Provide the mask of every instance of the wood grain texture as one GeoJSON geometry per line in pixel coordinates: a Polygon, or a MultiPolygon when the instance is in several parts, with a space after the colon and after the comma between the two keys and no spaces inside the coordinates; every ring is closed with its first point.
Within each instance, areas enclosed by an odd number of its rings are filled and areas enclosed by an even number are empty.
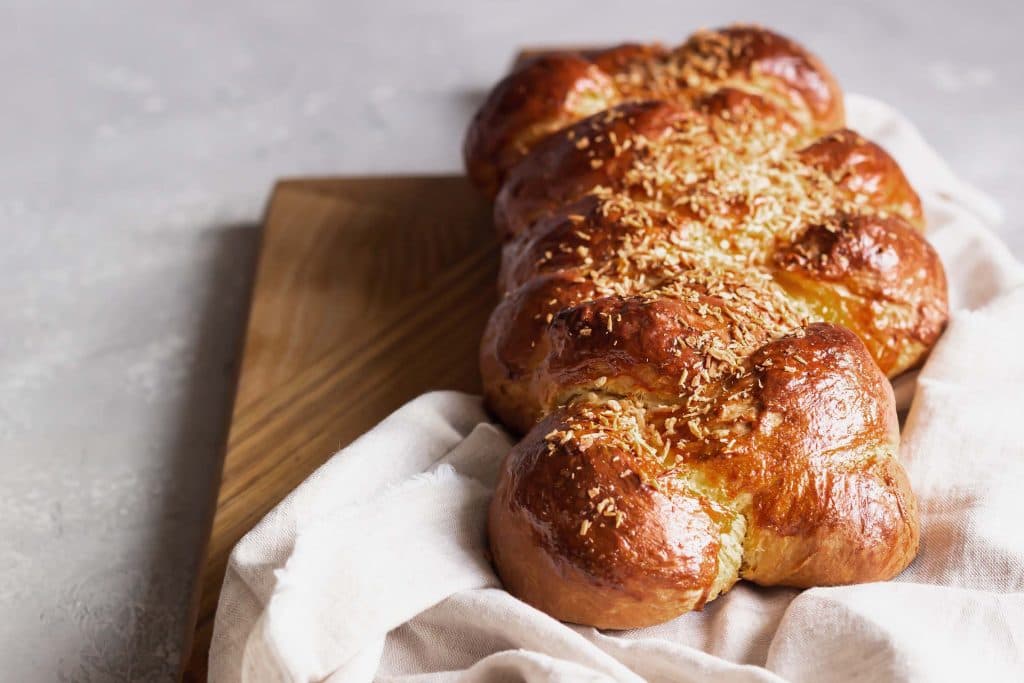
{"type": "Polygon", "coordinates": [[[441,388],[480,392],[476,353],[483,326],[494,305],[498,247],[492,234],[489,208],[460,176],[290,180],[277,185],[268,207],[238,385],[216,508],[199,586],[196,626],[183,674],[184,681],[206,681],[207,656],[217,601],[229,553],[239,538],[326,459],[406,401],[426,391],[441,388]]]}

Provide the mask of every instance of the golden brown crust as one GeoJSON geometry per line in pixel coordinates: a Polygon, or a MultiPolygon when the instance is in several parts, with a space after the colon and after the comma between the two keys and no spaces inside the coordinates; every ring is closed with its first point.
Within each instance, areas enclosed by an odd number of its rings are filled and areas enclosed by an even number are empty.
{"type": "Polygon", "coordinates": [[[811,586],[887,579],[902,570],[917,552],[917,506],[897,457],[898,428],[888,379],[922,361],[946,321],[946,284],[940,260],[922,236],[921,204],[899,167],[880,147],[843,128],[841,93],[826,69],[798,45],[763,29],[736,27],[696,35],[676,50],[631,44],[605,51],[549,55],[524,66],[498,86],[471,126],[465,153],[471,177],[495,199],[495,223],[504,240],[499,288],[503,296],[485,331],[479,356],[488,406],[511,428],[526,435],[505,461],[488,523],[496,566],[509,590],[560,619],[616,629],[652,624],[701,606],[742,578],[769,585],[811,586]],[[567,103],[567,93],[587,91],[586,105],[567,103]]]}
{"type": "Polygon", "coordinates": [[[869,204],[878,209],[899,215],[919,229],[924,230],[924,218],[920,199],[896,162],[881,147],[850,130],[844,129],[826,135],[799,152],[801,159],[831,175],[834,181],[856,201],[869,204]]]}
{"type": "Polygon", "coordinates": [[[758,371],[756,396],[762,419],[743,445],[733,446],[740,456],[722,467],[734,491],[752,493],[750,520],[745,546],[743,577],[760,583],[811,586],[889,579],[903,569],[916,553],[918,542],[916,504],[905,475],[896,458],[898,427],[891,387],[853,333],[832,325],[814,324],[802,336],[788,337],[765,347],[750,359],[758,371]],[[770,413],[772,428],[766,430],[764,417],[770,413]]]}
{"type": "Polygon", "coordinates": [[[754,26],[734,26],[718,31],[698,32],[681,49],[687,60],[692,61],[688,54],[696,53],[712,61],[718,59],[729,64],[730,76],[742,82],[749,79],[755,92],[784,97],[784,107],[792,112],[814,134],[833,130],[842,125],[845,117],[841,91],[834,77],[816,57],[794,42],[776,33],[754,26]]]}
{"type": "Polygon", "coordinates": [[[687,117],[687,111],[677,105],[661,101],[628,102],[576,123],[557,135],[552,135],[537,143],[524,158],[510,170],[495,200],[495,224],[502,237],[520,234],[537,218],[571,202],[598,186],[613,186],[637,159],[638,150],[632,148],[622,149],[622,143],[634,136],[657,140],[672,130],[672,125],[687,117]]]}
{"type": "Polygon", "coordinates": [[[493,194],[502,180],[505,170],[518,160],[530,146],[546,135],[589,115],[605,109],[616,101],[618,95],[609,76],[587,60],[573,54],[552,54],[538,57],[525,62],[496,86],[472,122],[465,141],[464,154],[469,175],[483,191],[493,194]]]}
{"type": "Polygon", "coordinates": [[[504,582],[516,594],[560,619],[609,628],[631,628],[657,623],[704,604],[742,578],[769,585],[813,586],[888,579],[901,571],[916,553],[918,542],[916,504],[895,454],[898,433],[890,386],[854,334],[832,325],[814,324],[766,345],[707,395],[710,410],[694,418],[686,407],[583,394],[545,417],[513,450],[504,463],[489,522],[495,560],[504,582]]]}
{"type": "Polygon", "coordinates": [[[804,300],[822,318],[845,325],[859,334],[884,372],[893,377],[919,363],[941,334],[947,318],[947,291],[944,271],[934,251],[920,233],[898,215],[861,214],[856,216],[837,215],[832,222],[808,227],[799,238],[776,253],[777,279],[794,297],[804,300]]]}
{"type": "Polygon", "coordinates": [[[587,116],[624,102],[658,99],[689,106],[708,93],[727,87],[753,93],[787,111],[811,137],[841,127],[844,116],[841,93],[835,79],[815,57],[787,38],[758,27],[736,26],[717,31],[700,31],[674,51],[657,46],[625,45],[603,51],[541,55],[520,65],[495,87],[471,123],[463,150],[468,174],[481,190],[493,197],[511,166],[539,139],[587,116]]]}
{"type": "Polygon", "coordinates": [[[703,604],[718,572],[719,534],[729,515],[710,502],[681,489],[651,487],[635,474],[648,464],[635,458],[631,450],[599,445],[583,449],[572,439],[550,452],[546,435],[574,423],[572,408],[552,414],[529,433],[507,458],[488,522],[491,536],[502,541],[491,545],[500,574],[510,591],[559,619],[606,628],[632,628],[663,621],[703,604]]]}

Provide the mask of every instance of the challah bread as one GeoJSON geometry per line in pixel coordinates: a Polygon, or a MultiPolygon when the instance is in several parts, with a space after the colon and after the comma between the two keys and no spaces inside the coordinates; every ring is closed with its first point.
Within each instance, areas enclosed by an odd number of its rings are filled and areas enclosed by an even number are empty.
{"type": "Polygon", "coordinates": [[[947,319],[943,267],[923,236],[921,203],[896,163],[879,147],[844,128],[839,86],[817,60],[788,40],[760,28],[738,27],[697,34],[677,50],[631,45],[606,51],[544,56],[524,64],[496,87],[470,126],[465,149],[470,177],[495,200],[495,223],[502,237],[501,302],[492,314],[481,345],[481,368],[488,405],[511,429],[527,435],[507,456],[491,508],[489,530],[495,564],[509,591],[560,619],[611,629],[654,624],[703,605],[742,577],[766,585],[812,586],[886,579],[901,571],[917,552],[917,506],[896,455],[899,429],[888,379],[922,361],[947,319]]]}

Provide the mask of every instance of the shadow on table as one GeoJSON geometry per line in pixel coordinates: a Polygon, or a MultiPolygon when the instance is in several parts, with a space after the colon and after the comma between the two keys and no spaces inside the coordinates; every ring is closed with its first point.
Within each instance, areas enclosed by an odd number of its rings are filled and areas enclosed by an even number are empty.
{"type": "MultiPolygon", "coordinates": [[[[191,633],[193,596],[215,502],[257,258],[260,229],[256,224],[229,224],[202,231],[200,239],[212,241],[202,249],[203,267],[187,269],[204,280],[188,288],[197,298],[189,307],[195,327],[187,331],[191,351],[183,356],[179,381],[161,389],[175,395],[168,421],[168,437],[154,444],[147,457],[158,463],[160,478],[147,494],[159,499],[144,507],[150,519],[132,521],[148,530],[140,557],[126,561],[111,558],[115,564],[93,577],[84,577],[81,585],[63,598],[69,613],[90,626],[88,636],[75,653],[54,651],[53,656],[61,662],[59,680],[89,683],[128,680],[174,680],[191,633]]],[[[144,297],[149,288],[141,288],[139,295],[144,297]]]]}
{"type": "Polygon", "coordinates": [[[180,576],[176,604],[167,606],[180,612],[177,637],[178,651],[171,656],[169,675],[175,676],[190,643],[194,619],[196,589],[214,510],[242,351],[249,307],[255,277],[261,231],[257,224],[231,224],[211,230],[211,238],[216,241],[206,273],[197,323],[196,352],[191,363],[177,421],[176,439],[169,444],[166,458],[174,481],[169,483],[169,490],[188,492],[188,500],[167,500],[164,504],[151,566],[154,577],[169,570],[180,576]],[[179,515],[189,519],[189,528],[182,533],[179,515]]]}

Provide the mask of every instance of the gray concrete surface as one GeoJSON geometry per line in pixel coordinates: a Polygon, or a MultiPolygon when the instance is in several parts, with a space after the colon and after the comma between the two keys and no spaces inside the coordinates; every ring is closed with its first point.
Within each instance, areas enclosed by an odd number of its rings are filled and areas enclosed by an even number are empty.
{"type": "Polygon", "coordinates": [[[14,681],[164,680],[174,676],[203,525],[210,503],[263,203],[274,178],[295,174],[383,173],[457,170],[460,135],[473,108],[519,44],[604,43],[629,37],[678,41],[693,28],[740,19],[760,21],[801,39],[826,59],[848,89],[880,97],[907,111],[962,176],[995,195],[1006,208],[1005,239],[1024,257],[1021,118],[1024,108],[1024,70],[1020,39],[1024,10],[1016,2],[860,2],[834,7],[826,3],[758,2],[502,3],[434,1],[424,2],[173,2],[5,0],[0,12],[0,523],[0,679],[14,681]]]}

